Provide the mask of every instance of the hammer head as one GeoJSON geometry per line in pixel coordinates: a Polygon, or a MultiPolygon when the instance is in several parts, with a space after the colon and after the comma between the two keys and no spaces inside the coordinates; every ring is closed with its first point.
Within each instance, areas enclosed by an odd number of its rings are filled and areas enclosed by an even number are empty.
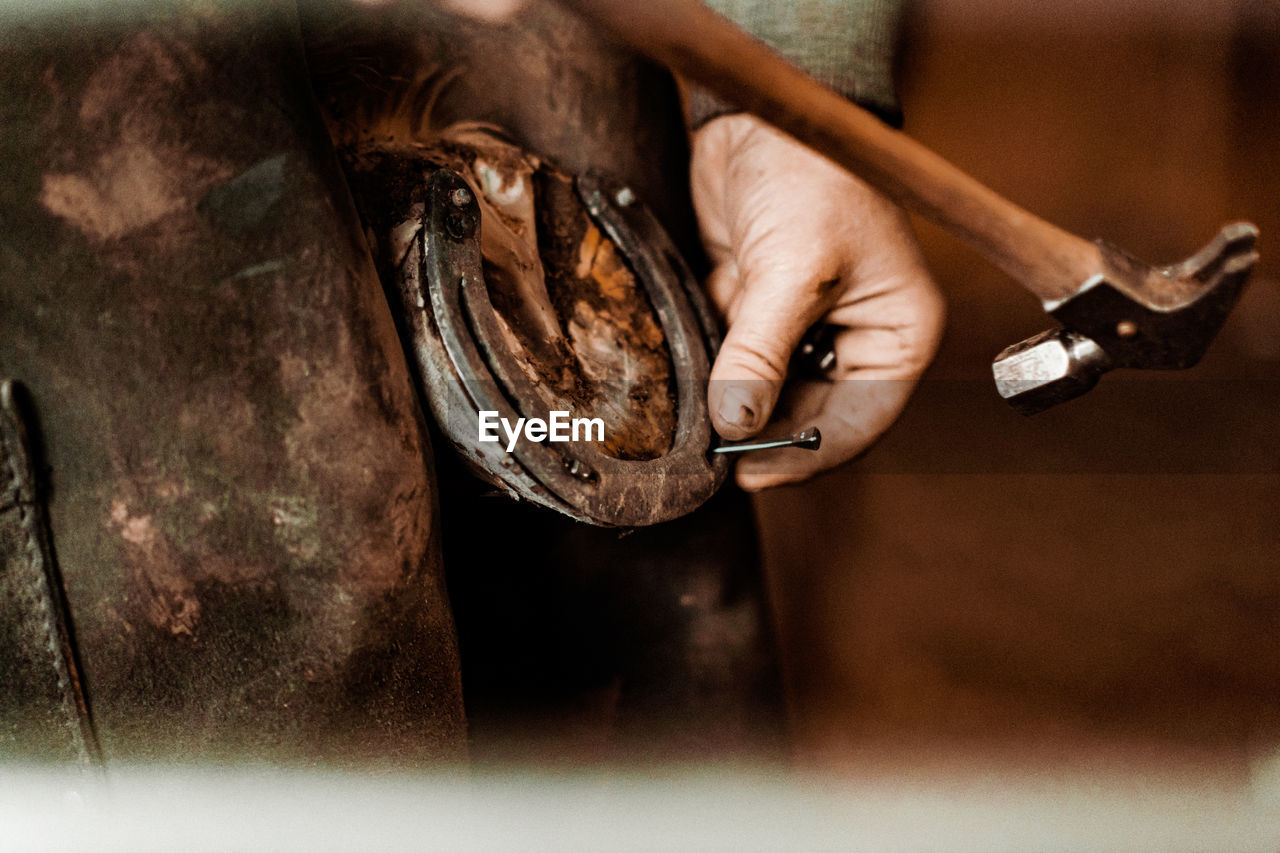
{"type": "Polygon", "coordinates": [[[1099,242],[1104,268],[1069,298],[1044,306],[1063,325],[1004,350],[992,364],[998,390],[1019,412],[1029,415],[1084,393],[1094,386],[1101,374],[1113,368],[1182,369],[1196,365],[1234,306],[1258,257],[1253,248],[1259,232],[1251,223],[1237,223],[1224,227],[1211,243],[1184,262],[1167,267],[1151,268],[1112,246],[1099,242]]]}
{"type": "Polygon", "coordinates": [[[1091,339],[1062,327],[1046,331],[1005,349],[993,361],[993,373],[998,392],[1018,412],[1025,415],[1033,414],[1085,393],[1094,387],[1100,377],[1111,365],[1106,353],[1091,339]]]}

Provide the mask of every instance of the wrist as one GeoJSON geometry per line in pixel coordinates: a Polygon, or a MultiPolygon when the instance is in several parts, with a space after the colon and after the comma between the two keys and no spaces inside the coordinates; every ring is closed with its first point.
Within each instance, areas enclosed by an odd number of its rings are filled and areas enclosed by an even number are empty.
{"type": "MultiPolygon", "coordinates": [[[[717,96],[704,88],[695,84],[686,84],[685,107],[687,124],[691,132],[696,132],[712,120],[725,116],[746,114],[742,108],[717,96]]],[[[903,122],[903,116],[896,99],[889,105],[861,101],[855,98],[849,99],[870,112],[886,124],[896,129],[901,129],[903,122]]]]}

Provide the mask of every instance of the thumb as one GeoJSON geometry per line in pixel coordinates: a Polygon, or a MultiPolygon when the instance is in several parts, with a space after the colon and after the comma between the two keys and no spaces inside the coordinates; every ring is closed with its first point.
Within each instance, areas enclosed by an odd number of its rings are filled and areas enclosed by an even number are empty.
{"type": "MultiPolygon", "coordinates": [[[[713,426],[720,435],[729,440],[741,440],[753,436],[767,424],[783,386],[791,356],[807,329],[823,315],[826,307],[819,295],[825,288],[796,288],[795,283],[778,274],[766,274],[737,282],[738,303],[733,306],[726,335],[710,374],[708,404],[713,426]]],[[[732,270],[716,269],[713,279],[733,275],[732,270]]],[[[718,288],[729,290],[728,282],[717,281],[718,288]]]]}

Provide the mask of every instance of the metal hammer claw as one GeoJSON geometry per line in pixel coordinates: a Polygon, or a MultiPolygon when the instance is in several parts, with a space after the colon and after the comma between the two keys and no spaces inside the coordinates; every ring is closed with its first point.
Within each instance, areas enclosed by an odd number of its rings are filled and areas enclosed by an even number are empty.
{"type": "Polygon", "coordinates": [[[1210,244],[1182,263],[1158,269],[1148,267],[1122,251],[1098,241],[1105,270],[1087,280],[1074,295],[1045,304],[1045,310],[1063,324],[1005,349],[992,362],[997,391],[1019,412],[1028,416],[1090,391],[1102,374],[1114,368],[1183,369],[1196,365],[1235,304],[1258,257],[1253,250],[1259,231],[1247,222],[1225,226],[1210,244]]]}

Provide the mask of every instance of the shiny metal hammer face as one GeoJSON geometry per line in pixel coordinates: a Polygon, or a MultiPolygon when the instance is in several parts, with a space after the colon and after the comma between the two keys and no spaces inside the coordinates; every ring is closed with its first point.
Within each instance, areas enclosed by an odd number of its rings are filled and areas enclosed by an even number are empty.
{"type": "Polygon", "coordinates": [[[1112,366],[1109,357],[1095,342],[1080,333],[1056,327],[1003,350],[993,363],[993,374],[998,393],[1020,414],[1031,415],[1083,394],[1092,389],[1102,374],[1112,366]]]}

